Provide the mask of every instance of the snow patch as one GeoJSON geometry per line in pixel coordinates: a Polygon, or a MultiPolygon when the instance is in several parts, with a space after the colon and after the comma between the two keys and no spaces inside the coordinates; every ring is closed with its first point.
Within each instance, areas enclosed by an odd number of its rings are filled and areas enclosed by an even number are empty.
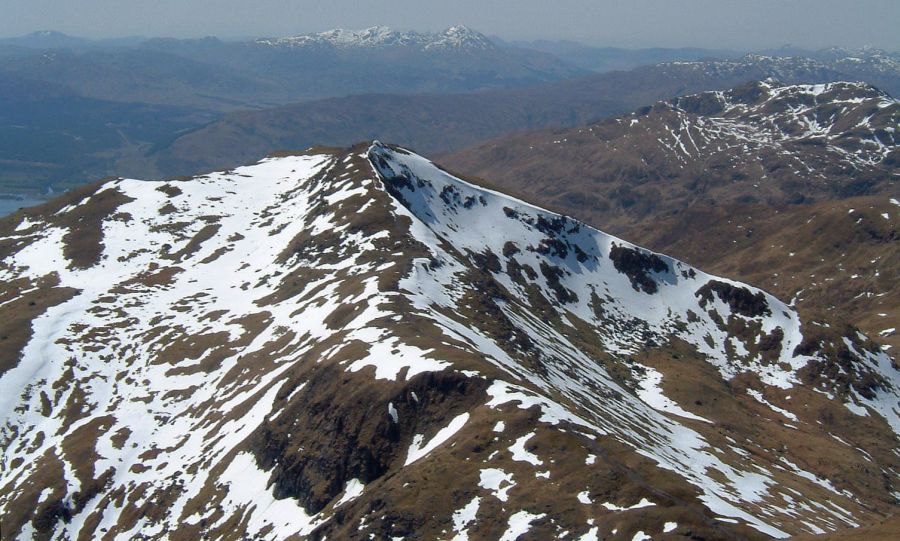
{"type": "Polygon", "coordinates": [[[404,466],[408,466],[426,455],[449,439],[465,425],[469,418],[469,413],[465,412],[456,417],[445,427],[439,430],[431,440],[422,446],[424,435],[418,434],[415,436],[409,448],[404,466]]]}

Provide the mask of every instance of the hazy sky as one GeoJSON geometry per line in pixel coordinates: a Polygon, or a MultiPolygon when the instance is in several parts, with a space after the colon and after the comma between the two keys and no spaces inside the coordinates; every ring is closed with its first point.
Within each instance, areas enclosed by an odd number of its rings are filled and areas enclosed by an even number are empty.
{"type": "Polygon", "coordinates": [[[401,29],[438,30],[454,24],[465,24],[480,31],[509,39],[569,39],[592,44],[631,47],[662,46],[695,46],[746,49],[774,47],[786,44],[808,47],[871,45],[891,49],[900,49],[900,0],[461,0],[317,0],[0,0],[0,36],[16,36],[45,28],[88,37],[116,37],[132,35],[190,37],[209,35],[232,37],[290,35],[334,28],[362,28],[379,24],[401,29]]]}

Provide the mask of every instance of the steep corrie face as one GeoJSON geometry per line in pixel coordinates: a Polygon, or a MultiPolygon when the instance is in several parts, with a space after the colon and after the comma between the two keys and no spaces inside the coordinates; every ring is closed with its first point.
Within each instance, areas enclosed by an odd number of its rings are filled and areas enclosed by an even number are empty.
{"type": "Polygon", "coordinates": [[[411,152],[378,144],[346,150],[321,149],[183,181],[109,181],[10,218],[0,224],[0,323],[5,344],[0,374],[3,455],[0,494],[4,531],[25,538],[324,539],[400,539],[633,538],[637,535],[702,536],[709,539],[760,538],[852,526],[885,514],[896,503],[898,370],[863,335],[807,327],[790,308],[764,292],[704,273],[549,212],[458,179],[411,152]]]}

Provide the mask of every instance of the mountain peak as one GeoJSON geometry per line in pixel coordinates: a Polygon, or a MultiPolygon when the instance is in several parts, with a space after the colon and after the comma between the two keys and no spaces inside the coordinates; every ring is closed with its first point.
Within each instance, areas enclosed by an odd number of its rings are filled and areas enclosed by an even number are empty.
{"type": "Polygon", "coordinates": [[[806,325],[790,306],[759,289],[712,275],[520,200],[466,181],[406,149],[375,142],[345,150],[312,149],[303,154],[272,156],[256,164],[179,181],[110,180],[1,221],[4,352],[0,369],[0,428],[4,530],[68,539],[140,532],[201,538],[444,538],[486,528],[492,539],[526,524],[537,539],[591,536],[681,529],[709,539],[772,536],[852,525],[894,508],[879,465],[894,467],[900,379],[888,356],[857,332],[806,325]],[[818,505],[784,506],[797,500],[818,505]]]}
{"type": "Polygon", "coordinates": [[[493,44],[486,36],[464,25],[456,25],[448,28],[439,34],[445,39],[439,39],[428,46],[432,47],[480,49],[492,48],[493,44]]]}
{"type": "Polygon", "coordinates": [[[36,48],[61,48],[88,44],[92,41],[90,39],[72,36],[55,30],[39,30],[19,37],[11,38],[6,38],[1,41],[27,47],[36,48]]]}

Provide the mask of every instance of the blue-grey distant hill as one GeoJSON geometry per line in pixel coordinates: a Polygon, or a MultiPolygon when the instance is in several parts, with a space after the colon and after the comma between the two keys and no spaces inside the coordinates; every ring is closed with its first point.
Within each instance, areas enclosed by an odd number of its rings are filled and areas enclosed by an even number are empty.
{"type": "Polygon", "coordinates": [[[93,41],[52,32],[41,32],[18,38],[0,40],[0,72],[29,79],[62,85],[85,97],[115,101],[172,104],[224,111],[265,107],[307,100],[369,92],[403,93],[438,92],[462,92],[533,85],[584,75],[588,72],[544,52],[497,45],[483,35],[464,27],[453,27],[438,33],[397,32],[381,26],[361,31],[335,31],[284,38],[226,41],[215,38],[189,39],[156,38],[143,40],[93,41]]]}
{"type": "Polygon", "coordinates": [[[617,70],[629,70],[640,66],[675,61],[692,61],[706,59],[737,59],[746,52],[724,49],[709,49],[692,47],[674,48],[652,48],[630,49],[611,47],[594,47],[573,41],[561,40],[557,41],[543,40],[533,41],[513,41],[510,45],[551,54],[573,65],[596,72],[605,72],[617,70]]]}

